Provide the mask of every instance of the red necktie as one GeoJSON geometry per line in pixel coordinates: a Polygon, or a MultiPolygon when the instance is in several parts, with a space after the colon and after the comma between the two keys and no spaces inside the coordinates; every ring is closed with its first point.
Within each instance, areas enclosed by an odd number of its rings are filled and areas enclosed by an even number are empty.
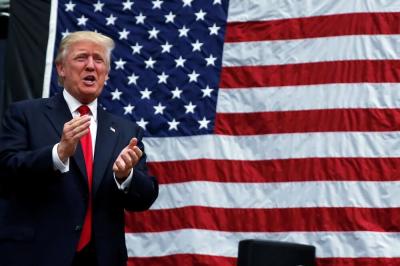
{"type": "MultiPolygon", "coordinates": [[[[92,177],[93,167],[92,144],[90,129],[89,128],[89,132],[80,139],[81,144],[84,157],[85,161],[86,170],[88,179],[88,186],[89,190],[87,211],[85,215],[84,223],[82,229],[80,239],[77,247],[77,251],[81,250],[90,242],[92,229],[92,177]]],[[[78,108],[78,110],[81,116],[91,113],[90,112],[89,106],[83,105],[78,108]]]]}

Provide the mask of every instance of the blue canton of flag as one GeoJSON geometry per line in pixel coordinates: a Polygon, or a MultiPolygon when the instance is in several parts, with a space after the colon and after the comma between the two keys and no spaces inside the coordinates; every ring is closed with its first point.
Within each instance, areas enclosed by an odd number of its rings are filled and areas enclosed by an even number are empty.
{"type": "MultiPolygon", "coordinates": [[[[110,77],[99,100],[101,106],[111,112],[132,119],[144,129],[147,136],[182,136],[208,134],[213,132],[222,56],[223,41],[227,15],[227,1],[215,0],[206,0],[196,1],[192,0],[144,1],[94,1],[60,0],[58,4],[57,30],[55,46],[58,47],[60,40],[71,32],[81,30],[94,30],[115,39],[116,47],[112,54],[110,77]]],[[[52,75],[50,93],[55,94],[61,89],[57,84],[57,75],[54,67],[52,75]]]]}

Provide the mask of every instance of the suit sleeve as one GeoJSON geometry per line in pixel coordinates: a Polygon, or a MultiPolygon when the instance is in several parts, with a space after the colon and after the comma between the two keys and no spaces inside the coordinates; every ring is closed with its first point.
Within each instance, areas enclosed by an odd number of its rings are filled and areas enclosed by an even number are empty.
{"type": "Polygon", "coordinates": [[[131,211],[141,211],[149,209],[156,199],[158,195],[158,183],[156,178],[148,174],[148,170],[146,162],[146,155],[143,144],[142,140],[143,134],[143,130],[139,128],[139,133],[137,137],[139,142],[138,147],[143,151],[143,155],[138,163],[133,170],[133,174],[132,181],[129,188],[127,193],[123,195],[124,200],[124,208],[131,211]]]}
{"type": "Polygon", "coordinates": [[[52,146],[45,146],[34,150],[30,149],[29,136],[33,132],[29,132],[28,127],[27,119],[23,111],[23,104],[12,104],[6,113],[1,126],[0,137],[0,168],[3,172],[3,176],[11,177],[15,180],[20,180],[24,182],[26,178],[34,176],[37,177],[44,176],[48,176],[56,173],[53,168],[52,157],[52,146]]]}

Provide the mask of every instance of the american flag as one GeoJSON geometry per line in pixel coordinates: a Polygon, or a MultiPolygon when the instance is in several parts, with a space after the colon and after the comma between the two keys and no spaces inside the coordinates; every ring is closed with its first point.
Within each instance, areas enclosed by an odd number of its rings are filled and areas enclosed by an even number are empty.
{"type": "Polygon", "coordinates": [[[400,1],[390,0],[215,0],[100,0],[96,1],[61,0],[52,2],[48,56],[44,97],[58,90],[53,63],[54,49],[64,35],[77,30],[96,30],[113,38],[117,43],[112,59],[110,76],[100,100],[103,107],[109,111],[132,119],[146,130],[145,145],[150,167],[161,183],[159,197],[149,212],[126,214],[126,239],[130,265],[235,265],[239,240],[245,239],[267,239],[316,245],[318,265],[352,266],[400,265],[400,59],[400,1]]]}

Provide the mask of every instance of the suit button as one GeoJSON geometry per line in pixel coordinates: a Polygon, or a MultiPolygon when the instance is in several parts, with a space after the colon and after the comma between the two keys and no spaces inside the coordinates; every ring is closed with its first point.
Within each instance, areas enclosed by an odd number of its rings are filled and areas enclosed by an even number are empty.
{"type": "Polygon", "coordinates": [[[77,232],[82,230],[82,226],[80,225],[76,225],[74,229],[76,232],[77,232]]]}

